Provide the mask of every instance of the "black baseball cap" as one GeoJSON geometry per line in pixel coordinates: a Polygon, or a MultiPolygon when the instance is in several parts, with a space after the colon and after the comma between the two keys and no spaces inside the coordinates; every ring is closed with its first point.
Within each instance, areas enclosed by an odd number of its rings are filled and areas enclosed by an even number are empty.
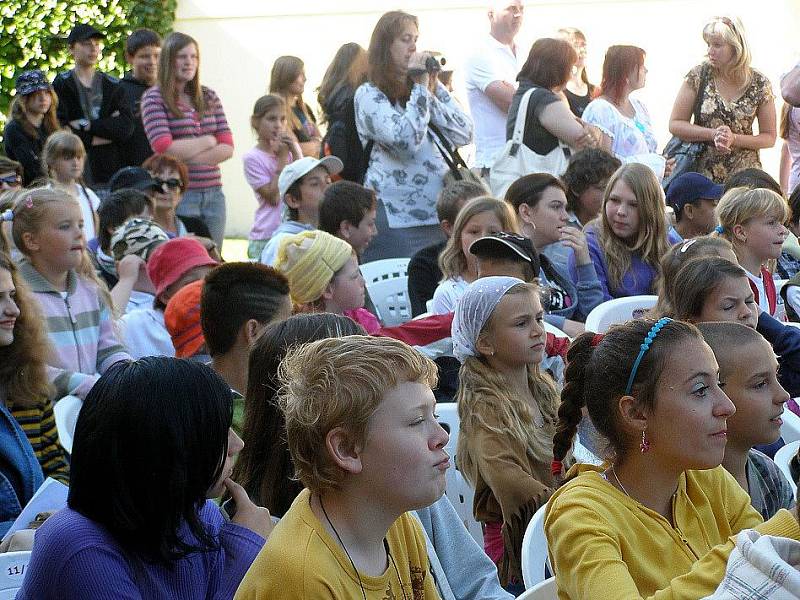
{"type": "Polygon", "coordinates": [[[98,38],[98,39],[102,39],[106,37],[106,35],[90,25],[86,24],[78,24],[72,29],[67,38],[67,43],[70,45],[77,42],[98,38]]]}
{"type": "Polygon", "coordinates": [[[140,167],[124,167],[116,172],[109,181],[109,187],[111,192],[126,188],[134,189],[145,192],[151,190],[160,189],[160,187],[148,171],[140,167]]]}
{"type": "Polygon", "coordinates": [[[538,253],[529,238],[512,233],[501,232],[481,238],[472,243],[469,248],[470,253],[477,256],[496,257],[504,257],[523,260],[530,263],[536,275],[540,272],[541,264],[538,253]]]}

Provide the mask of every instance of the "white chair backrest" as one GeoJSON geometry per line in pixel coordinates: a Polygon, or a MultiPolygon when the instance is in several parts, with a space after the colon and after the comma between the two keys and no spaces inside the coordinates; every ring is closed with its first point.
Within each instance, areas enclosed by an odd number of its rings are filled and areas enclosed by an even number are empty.
{"type": "Polygon", "coordinates": [[[788,321],[783,323],[784,325],[797,328],[800,328],[800,323],[792,321],[788,321]]]}
{"type": "Polygon", "coordinates": [[[470,484],[456,468],[451,466],[446,473],[446,493],[450,501],[454,507],[460,519],[468,531],[473,537],[479,545],[483,548],[483,532],[481,524],[475,520],[473,510],[474,490],[470,484]]]}
{"type": "Polygon", "coordinates": [[[9,552],[0,554],[0,600],[13,599],[22,585],[25,571],[30,560],[31,555],[31,551],[20,551],[16,552],[9,552]]]}
{"type": "Polygon", "coordinates": [[[781,435],[783,439],[787,444],[794,441],[800,440],[800,418],[787,408],[785,408],[781,418],[783,422],[780,429],[781,435]]]}
{"type": "Polygon", "coordinates": [[[774,461],[789,482],[795,495],[797,491],[797,487],[792,477],[791,472],[789,467],[791,459],[796,455],[800,446],[800,439],[787,444],[778,450],[774,457],[774,461]]]}
{"type": "Polygon", "coordinates": [[[375,282],[387,279],[402,278],[407,277],[407,270],[409,262],[409,258],[393,258],[374,261],[360,265],[361,272],[367,286],[375,282]]]}
{"type": "Polygon", "coordinates": [[[449,440],[445,447],[446,452],[453,458],[455,455],[459,432],[459,427],[460,421],[456,402],[441,402],[436,404],[436,412],[438,415],[437,421],[441,424],[446,424],[449,431],[449,440]]]}
{"type": "Polygon", "coordinates": [[[578,463],[584,463],[598,466],[603,464],[603,460],[590,451],[590,450],[581,444],[576,436],[573,447],[573,456],[578,463]]]}
{"type": "Polygon", "coordinates": [[[69,395],[63,397],[55,403],[53,410],[56,425],[60,441],[62,446],[67,452],[71,453],[75,429],[79,413],[82,407],[82,400],[75,396],[69,395]]]}
{"type": "Polygon", "coordinates": [[[642,318],[646,312],[656,304],[658,297],[654,295],[640,295],[613,299],[602,303],[593,309],[587,317],[585,324],[585,330],[603,334],[612,325],[633,319],[642,318]]]}
{"type": "Polygon", "coordinates": [[[545,331],[551,333],[557,337],[563,337],[571,340],[572,338],[563,331],[554,325],[545,321],[544,324],[545,331]]]}
{"type": "Polygon", "coordinates": [[[776,290],[777,293],[780,294],[781,290],[788,281],[788,279],[775,279],[774,282],[776,290]]]}
{"type": "Polygon", "coordinates": [[[545,504],[537,510],[527,525],[522,544],[522,550],[521,563],[523,579],[526,590],[545,580],[545,566],[548,558],[547,543],[544,531],[545,504]]]}
{"type": "Polygon", "coordinates": [[[517,600],[558,600],[557,586],[555,578],[551,577],[539,583],[535,586],[527,590],[521,595],[517,597],[517,600]]]}
{"type": "Polygon", "coordinates": [[[366,288],[375,307],[377,316],[386,327],[396,326],[411,320],[411,307],[407,287],[408,277],[403,277],[385,279],[366,284],[366,288]]]}

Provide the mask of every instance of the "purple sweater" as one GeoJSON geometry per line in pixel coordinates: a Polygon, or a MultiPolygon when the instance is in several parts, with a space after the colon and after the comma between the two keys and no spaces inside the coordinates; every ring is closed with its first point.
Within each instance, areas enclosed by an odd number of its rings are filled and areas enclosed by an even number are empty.
{"type": "Polygon", "coordinates": [[[265,539],[250,530],[225,520],[215,504],[208,500],[200,511],[201,520],[218,539],[220,545],[217,550],[202,553],[196,552],[175,562],[172,568],[148,563],[126,553],[105,528],[70,508],[65,508],[49,518],[36,533],[30,562],[26,569],[23,585],[17,596],[17,600],[60,600],[64,599],[131,600],[167,599],[174,600],[219,600],[232,598],[239,584],[264,543],[265,539]]]}
{"type": "MultiPolygon", "coordinates": [[[[604,251],[600,244],[595,230],[587,227],[585,230],[590,256],[602,288],[604,301],[614,298],[642,295],[656,294],[653,286],[657,273],[657,269],[642,261],[637,254],[631,254],[631,268],[625,272],[619,286],[613,290],[609,288],[609,278],[604,251]]],[[[571,278],[578,282],[578,276],[574,252],[570,252],[568,264],[571,278]]]]}

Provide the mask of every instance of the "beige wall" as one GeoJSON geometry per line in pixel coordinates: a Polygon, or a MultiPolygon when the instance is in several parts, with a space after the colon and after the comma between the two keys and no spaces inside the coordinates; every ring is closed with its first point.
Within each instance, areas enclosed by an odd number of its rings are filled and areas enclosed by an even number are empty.
{"type": "MultiPolygon", "coordinates": [[[[276,57],[285,53],[299,56],[305,61],[308,82],[304,99],[315,106],[316,87],[336,49],[345,42],[356,41],[366,47],[374,24],[381,13],[397,8],[400,3],[383,0],[297,0],[293,3],[275,0],[180,0],[175,28],[197,38],[201,47],[201,80],[220,94],[237,143],[234,157],[223,165],[223,181],[228,203],[228,236],[247,236],[256,202],[242,175],[241,156],[255,141],[248,124],[253,102],[267,90],[269,68],[276,57]]],[[[778,94],[778,76],[794,64],[800,53],[800,0],[620,0],[614,1],[592,0],[527,1],[525,20],[517,42],[526,50],[537,37],[547,36],[561,26],[577,26],[586,33],[589,46],[588,71],[593,82],[598,82],[605,48],[613,43],[629,43],[643,47],[648,53],[649,80],[640,94],[650,109],[662,145],[668,140],[667,123],[673,99],[684,74],[704,57],[705,46],[699,32],[710,15],[733,14],[742,17],[752,49],[753,66],[769,76],[778,94]]],[[[455,69],[456,93],[465,100],[458,72],[474,41],[487,31],[485,2],[464,0],[406,1],[401,6],[420,18],[420,48],[441,50],[455,69]]],[[[765,168],[777,176],[777,148],[761,153],[765,168]]]]}

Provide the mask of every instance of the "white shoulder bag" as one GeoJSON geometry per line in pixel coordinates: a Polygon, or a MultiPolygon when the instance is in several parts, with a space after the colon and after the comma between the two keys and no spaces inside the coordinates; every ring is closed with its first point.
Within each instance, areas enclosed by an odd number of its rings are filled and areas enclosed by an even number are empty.
{"type": "Polygon", "coordinates": [[[506,144],[498,156],[490,170],[489,180],[492,193],[496,198],[503,198],[507,190],[513,182],[525,175],[533,173],[548,173],[557,177],[561,176],[566,169],[568,162],[568,147],[559,140],[557,147],[545,155],[538,154],[526,146],[523,142],[528,105],[531,95],[536,88],[532,87],[522,96],[518,109],[517,117],[512,137],[506,144]]]}

